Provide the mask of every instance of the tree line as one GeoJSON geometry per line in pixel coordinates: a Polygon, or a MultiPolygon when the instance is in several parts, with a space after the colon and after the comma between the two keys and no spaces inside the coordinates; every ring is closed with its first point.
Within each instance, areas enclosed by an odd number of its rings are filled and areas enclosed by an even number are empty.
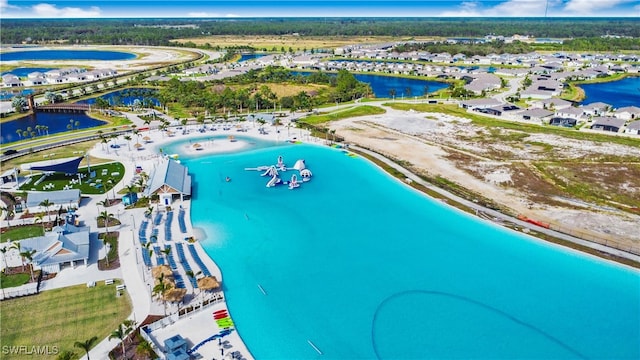
{"type": "Polygon", "coordinates": [[[310,110],[319,104],[331,102],[344,102],[374,94],[369,84],[357,80],[354,75],[344,69],[335,74],[330,74],[319,72],[310,74],[306,76],[291,73],[288,69],[274,66],[269,66],[263,69],[251,70],[245,74],[221,81],[210,81],[206,82],[192,81],[181,81],[175,78],[163,83],[155,83],[159,88],[156,97],[163,107],[174,102],[186,108],[197,108],[205,110],[209,114],[219,113],[226,114],[230,112],[235,113],[250,109],[262,110],[277,107],[293,110],[310,110]],[[271,83],[314,84],[326,85],[326,87],[311,91],[300,91],[295,95],[278,97],[266,84],[271,83]]]}
{"type": "Polygon", "coordinates": [[[151,45],[171,45],[171,40],[182,38],[199,37],[214,35],[288,35],[295,34],[303,36],[409,36],[476,37],[492,34],[507,36],[517,34],[538,37],[581,38],[594,38],[609,34],[621,36],[640,37],[640,29],[635,19],[617,18],[415,18],[324,18],[320,19],[298,18],[243,18],[234,20],[224,19],[2,19],[2,43],[7,44],[35,43],[40,44],[62,41],[72,44],[151,45]]]}

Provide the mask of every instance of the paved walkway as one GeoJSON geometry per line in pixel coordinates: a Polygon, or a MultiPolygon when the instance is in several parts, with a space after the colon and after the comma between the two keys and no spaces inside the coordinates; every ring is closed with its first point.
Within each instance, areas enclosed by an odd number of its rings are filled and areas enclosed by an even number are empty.
{"type": "Polygon", "coordinates": [[[425,181],[416,175],[380,154],[351,144],[350,148],[363,152],[381,161],[404,174],[408,178],[444,196],[468,207],[484,213],[496,218],[513,223],[523,228],[529,229],[574,243],[623,258],[629,259],[640,263],[640,256],[612,248],[596,243],[591,242],[549,229],[546,229],[512,217],[495,210],[484,207],[478,204],[460,197],[447,191],[437,187],[425,181]]]}

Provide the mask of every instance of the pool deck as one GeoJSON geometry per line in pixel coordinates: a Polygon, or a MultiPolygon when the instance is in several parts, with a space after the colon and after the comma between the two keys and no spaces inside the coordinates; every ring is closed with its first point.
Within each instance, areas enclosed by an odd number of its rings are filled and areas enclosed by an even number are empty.
{"type": "MultiPolygon", "coordinates": [[[[245,123],[246,132],[238,132],[235,126],[228,130],[209,131],[202,133],[197,130],[200,126],[188,126],[189,132],[185,134],[174,131],[174,136],[168,136],[159,130],[141,131],[141,138],[148,137],[149,141],[139,150],[134,147],[135,139],[129,144],[121,137],[115,140],[120,146],[117,150],[100,144],[96,145],[91,151],[92,156],[120,161],[125,165],[125,174],[123,179],[115,188],[116,193],[130,183],[136,174],[136,166],[140,166],[147,173],[160,162],[162,156],[159,151],[162,146],[172,142],[224,135],[242,136],[246,135],[267,140],[283,141],[288,140],[286,127],[279,126],[280,133],[272,126],[265,126],[269,134],[259,133],[257,124],[245,123]]],[[[223,291],[211,292],[202,292],[192,288],[185,273],[177,258],[178,272],[183,278],[187,292],[182,304],[167,304],[167,318],[162,322],[155,323],[147,333],[157,348],[163,349],[164,340],[178,334],[187,340],[189,349],[222,330],[213,320],[213,312],[220,310],[228,310],[223,291]],[[211,303],[185,315],[178,316],[179,309],[191,306],[200,307],[205,300],[211,303]]],[[[122,223],[120,227],[120,245],[121,273],[133,302],[133,313],[131,317],[140,322],[149,314],[164,315],[164,304],[152,297],[152,276],[143,262],[138,234],[146,209],[124,210],[124,205],[118,204],[116,209],[108,209],[112,212],[117,212],[122,223]]],[[[158,228],[158,246],[182,243],[187,257],[195,274],[200,270],[189,254],[187,238],[192,236],[197,239],[201,236],[192,226],[190,218],[191,200],[178,200],[171,205],[176,216],[181,207],[185,212],[186,233],[181,232],[175,215],[171,225],[172,240],[166,241],[164,231],[165,212],[159,225],[153,226],[153,220],[158,212],[154,211],[147,227],[147,240],[153,227],[158,228]]],[[[254,359],[234,326],[233,331],[223,338],[221,345],[217,340],[209,341],[197,349],[196,353],[206,359],[221,358],[232,353],[241,359],[254,359]]],[[[204,155],[238,150],[247,144],[240,140],[232,142],[225,139],[210,141],[199,139],[201,146],[197,151],[190,140],[180,152],[186,155],[204,155]]],[[[222,271],[206,253],[197,240],[194,245],[199,257],[213,276],[223,283],[222,271]]],[[[109,351],[116,346],[117,342],[105,339],[90,352],[90,356],[98,358],[106,357],[109,351]]],[[[98,213],[98,206],[89,205],[79,208],[85,219],[96,217],[98,213]]],[[[320,139],[310,138],[307,132],[295,129],[298,139],[320,143],[320,139]]],[[[142,120],[129,113],[128,117],[139,126],[143,126],[142,120]]],[[[90,201],[92,205],[103,199],[104,195],[91,197],[90,201]]],[[[155,251],[152,257],[154,265],[156,256],[155,251]]],[[[294,129],[290,133],[293,138],[294,129]]]]}

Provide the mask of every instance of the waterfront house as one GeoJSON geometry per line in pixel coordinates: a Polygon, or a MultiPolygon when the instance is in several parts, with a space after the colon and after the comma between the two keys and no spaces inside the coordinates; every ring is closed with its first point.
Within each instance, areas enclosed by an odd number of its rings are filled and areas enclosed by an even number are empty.
{"type": "Polygon", "coordinates": [[[191,177],[188,173],[187,167],[175,161],[168,158],[164,158],[159,165],[154,168],[150,176],[149,186],[144,190],[144,195],[150,197],[157,194],[159,198],[159,205],[163,207],[168,206],[173,202],[174,198],[178,198],[183,199],[187,196],[191,196],[191,177]]]}
{"type": "Polygon", "coordinates": [[[628,107],[623,107],[615,110],[614,116],[621,119],[630,120],[636,119],[640,118],[640,108],[635,106],[626,106],[628,107]]]}
{"type": "Polygon", "coordinates": [[[636,135],[640,135],[640,120],[636,120],[628,124],[625,130],[625,133],[636,135]]]}
{"type": "Polygon", "coordinates": [[[626,120],[613,117],[606,117],[597,117],[593,118],[593,124],[591,125],[591,129],[596,130],[615,132],[619,132],[626,122],[626,120]]]}

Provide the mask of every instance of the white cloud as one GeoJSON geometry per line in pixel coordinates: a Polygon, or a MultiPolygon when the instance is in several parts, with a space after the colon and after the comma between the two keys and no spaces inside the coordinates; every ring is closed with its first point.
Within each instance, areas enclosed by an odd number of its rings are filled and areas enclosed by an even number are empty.
{"type": "Polygon", "coordinates": [[[21,7],[13,5],[12,5],[8,3],[8,0],[0,0],[0,10],[13,9],[18,9],[21,7]]]}
{"type": "Polygon", "coordinates": [[[565,6],[565,10],[579,15],[597,14],[601,10],[606,10],[611,9],[621,4],[622,4],[634,1],[635,0],[569,0],[565,6]]]}
{"type": "MultiPolygon", "coordinates": [[[[476,1],[467,1],[462,3],[457,10],[451,11],[446,11],[440,14],[440,16],[451,17],[484,17],[488,16],[495,17],[519,17],[544,16],[546,4],[546,0],[508,0],[489,7],[482,7],[482,4],[476,1]]],[[[550,7],[560,0],[549,0],[550,7]]]]}
{"type": "Polygon", "coordinates": [[[53,18],[91,18],[100,17],[101,13],[100,8],[93,6],[87,9],[83,9],[75,7],[67,7],[59,8],[52,4],[44,3],[40,3],[32,7],[34,17],[53,18]]]}
{"type": "Polygon", "coordinates": [[[547,5],[545,0],[510,0],[497,5],[488,10],[486,15],[495,16],[517,17],[522,16],[544,16],[546,7],[547,5]]]}
{"type": "MultiPolygon", "coordinates": [[[[620,8],[620,5],[632,2],[637,2],[637,0],[515,0],[493,1],[482,1],[473,0],[462,2],[456,9],[442,12],[439,16],[452,17],[542,17],[546,15],[550,17],[559,16],[583,16],[587,15],[596,16],[600,15],[607,16],[626,16],[630,15],[620,8]]],[[[634,8],[640,11],[640,4],[634,8]]]]}

